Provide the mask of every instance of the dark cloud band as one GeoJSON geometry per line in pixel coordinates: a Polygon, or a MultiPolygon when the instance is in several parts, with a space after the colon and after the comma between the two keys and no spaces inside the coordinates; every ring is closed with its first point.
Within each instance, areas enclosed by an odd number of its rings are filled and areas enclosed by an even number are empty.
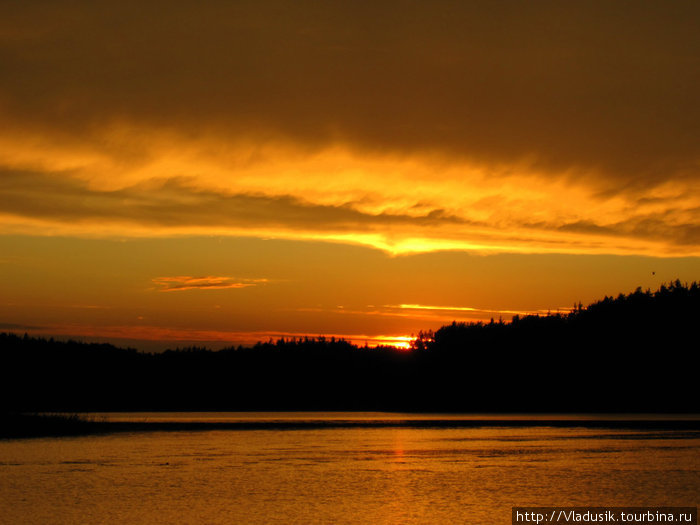
{"type": "MultiPolygon", "coordinates": [[[[600,175],[589,182],[615,191],[653,185],[682,176],[698,179],[700,123],[700,34],[697,30],[700,4],[689,0],[666,3],[641,1],[563,3],[556,1],[459,2],[451,1],[312,2],[104,2],[5,3],[0,10],[0,113],[8,128],[30,128],[48,134],[100,142],[97,131],[116,122],[127,122],[136,127],[176,129],[195,135],[210,131],[232,140],[246,137],[262,141],[276,136],[311,148],[341,142],[363,151],[430,152],[486,163],[506,163],[531,158],[543,173],[562,175],[578,168],[600,175]]],[[[103,140],[99,145],[106,150],[113,146],[103,140]]]]}

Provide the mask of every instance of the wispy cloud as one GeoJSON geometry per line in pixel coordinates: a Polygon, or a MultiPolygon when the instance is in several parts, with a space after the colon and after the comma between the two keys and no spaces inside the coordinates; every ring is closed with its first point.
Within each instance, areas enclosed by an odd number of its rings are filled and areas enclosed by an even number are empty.
{"type": "MultiPolygon", "coordinates": [[[[504,195],[483,209],[479,206],[469,207],[469,191],[446,182],[430,182],[431,191],[440,188],[451,212],[422,199],[420,193],[429,187],[417,185],[414,196],[406,194],[397,201],[389,192],[382,206],[369,201],[346,202],[341,195],[302,196],[294,194],[236,193],[215,186],[205,187],[194,177],[157,178],[116,189],[95,187],[73,173],[5,170],[0,165],[0,215],[4,216],[0,233],[33,233],[75,235],[155,236],[189,234],[238,235],[335,241],[367,245],[395,254],[441,250],[467,250],[487,253],[502,252],[540,253],[600,253],[666,255],[691,255],[700,253],[700,209],[691,194],[673,202],[663,202],[664,209],[631,207],[627,201],[599,204],[578,195],[580,205],[574,210],[561,206],[554,192],[546,199],[540,194],[522,195],[516,199],[504,195]],[[536,215],[547,219],[534,221],[536,215]]],[[[377,187],[375,196],[378,200],[390,189],[377,187]]],[[[502,191],[518,191],[516,186],[502,191]]]]}
{"type": "Polygon", "coordinates": [[[166,292],[193,290],[205,290],[236,289],[250,287],[269,282],[267,279],[241,279],[232,277],[218,276],[204,276],[200,277],[190,276],[173,276],[169,277],[158,277],[151,280],[159,287],[157,291],[166,292]]]}
{"type": "MultiPolygon", "coordinates": [[[[491,309],[478,308],[459,306],[441,306],[431,305],[409,304],[400,304],[398,305],[385,305],[386,308],[394,310],[415,310],[437,312],[452,312],[459,313],[463,312],[483,314],[498,315],[506,314],[511,315],[535,315],[549,312],[549,310],[513,310],[491,309]]],[[[564,309],[567,311],[570,309],[564,309]]]]}
{"type": "Polygon", "coordinates": [[[467,307],[445,306],[436,306],[413,304],[400,304],[398,305],[387,305],[388,308],[408,309],[440,311],[444,310],[449,311],[465,311],[472,312],[478,310],[475,308],[467,307]]]}
{"type": "Polygon", "coordinates": [[[296,311],[330,313],[343,316],[401,318],[434,325],[438,323],[445,324],[453,321],[466,322],[487,322],[491,319],[502,318],[508,320],[515,315],[523,316],[528,315],[543,315],[555,312],[568,313],[572,307],[562,307],[546,309],[523,310],[468,307],[464,306],[443,306],[412,304],[380,305],[369,305],[363,308],[347,308],[343,307],[329,308],[300,308],[296,311]]]}

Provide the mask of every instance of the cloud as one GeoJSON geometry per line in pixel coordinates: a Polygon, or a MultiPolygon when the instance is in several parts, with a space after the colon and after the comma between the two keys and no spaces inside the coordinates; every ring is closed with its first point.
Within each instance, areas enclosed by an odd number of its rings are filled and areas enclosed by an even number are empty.
{"type": "Polygon", "coordinates": [[[414,304],[401,304],[399,305],[390,305],[387,307],[392,308],[415,310],[426,310],[439,311],[470,312],[477,311],[477,309],[470,307],[461,307],[441,306],[437,306],[414,304]]]}
{"type": "MultiPolygon", "coordinates": [[[[413,304],[396,304],[394,305],[368,306],[364,308],[350,308],[338,307],[334,309],[314,308],[301,308],[296,311],[313,312],[322,312],[345,316],[366,317],[399,318],[412,320],[418,323],[425,323],[434,325],[438,323],[445,324],[455,321],[460,322],[487,322],[495,318],[503,318],[510,319],[514,315],[524,316],[529,315],[543,315],[549,313],[553,310],[522,310],[483,308],[459,306],[444,306],[413,304]]],[[[559,307],[556,312],[568,313],[572,307],[559,307]]]]}
{"type": "Polygon", "coordinates": [[[204,277],[182,276],[174,276],[170,277],[158,277],[151,280],[159,287],[158,291],[165,292],[193,290],[204,290],[235,289],[256,286],[260,284],[268,282],[267,279],[239,279],[231,277],[203,276],[204,277]]]}
{"type": "Polygon", "coordinates": [[[4,232],[45,233],[101,235],[144,235],[219,234],[327,240],[368,245],[394,253],[421,252],[443,249],[461,249],[485,252],[642,253],[655,255],[692,254],[700,252],[697,224],[700,219],[700,208],[688,197],[686,207],[673,209],[667,204],[648,209],[630,210],[628,201],[607,204],[607,209],[582,207],[578,210],[557,209],[556,195],[552,195],[553,204],[548,204],[536,193],[514,197],[507,193],[488,203],[486,214],[477,201],[472,208],[458,209],[459,200],[450,202],[449,186],[445,186],[445,203],[451,204],[449,211],[431,202],[418,200],[440,183],[418,183],[408,187],[416,200],[399,203],[393,210],[391,198],[374,210],[375,204],[357,201],[322,204],[289,194],[275,195],[228,192],[221,188],[199,186],[200,180],[191,176],[155,179],[112,190],[91,187],[88,182],[64,172],[48,173],[33,171],[3,170],[0,166],[0,212],[5,218],[4,232]],[[532,222],[532,216],[549,216],[548,220],[532,222]]]}
{"type": "MultiPolygon", "coordinates": [[[[538,310],[514,310],[492,309],[470,307],[458,306],[444,306],[413,304],[401,304],[397,305],[386,305],[382,307],[391,313],[406,311],[419,313],[424,312],[431,316],[445,320],[465,320],[470,321],[491,319],[495,317],[518,315],[536,315],[548,313],[548,311],[538,310]]],[[[571,308],[562,308],[563,311],[568,312],[571,308]]]]}
{"type": "Polygon", "coordinates": [[[292,195],[237,194],[195,187],[197,180],[183,177],[152,181],[116,190],[107,191],[91,189],[85,182],[67,175],[32,172],[4,171],[0,170],[0,194],[3,198],[0,212],[19,216],[60,221],[120,221],[164,227],[199,226],[274,226],[288,228],[354,231],[364,223],[387,225],[406,223],[422,226],[450,223],[465,224],[470,221],[437,210],[415,215],[383,213],[375,214],[362,213],[349,205],[318,205],[292,195]]]}
{"type": "Polygon", "coordinates": [[[669,7],[655,2],[615,3],[600,1],[567,4],[555,0],[487,2],[385,0],[368,5],[338,1],[289,3],[278,0],[229,2],[153,1],[145,3],[57,0],[39,3],[4,3],[0,8],[0,120],[0,190],[5,232],[127,235],[214,234],[276,236],[362,243],[396,253],[442,249],[576,253],[697,254],[700,196],[700,103],[700,35],[696,27],[700,3],[681,0],[669,7]]]}
{"type": "Polygon", "coordinates": [[[187,1],[137,3],[94,1],[4,5],[0,25],[0,57],[3,63],[2,112],[8,133],[20,128],[38,130],[62,140],[86,141],[122,157],[148,148],[104,141],[103,129],[125,121],[138,128],[172,128],[194,137],[210,131],[233,140],[245,136],[258,140],[290,140],[313,150],[341,141],[363,151],[430,152],[490,164],[510,163],[531,157],[544,172],[563,173],[574,166],[601,172],[598,184],[616,187],[650,186],[678,176],[697,177],[700,70],[698,63],[700,41],[695,22],[700,14],[697,2],[679,1],[672,8],[653,2],[564,4],[554,1],[488,3],[384,1],[368,6],[338,1],[289,5],[283,1],[198,3],[187,1]]]}

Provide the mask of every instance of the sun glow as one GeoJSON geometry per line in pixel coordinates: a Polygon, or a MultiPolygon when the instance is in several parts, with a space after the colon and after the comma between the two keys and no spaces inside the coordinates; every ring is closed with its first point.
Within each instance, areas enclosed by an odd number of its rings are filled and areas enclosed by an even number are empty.
{"type": "Polygon", "coordinates": [[[373,339],[376,345],[390,345],[402,350],[411,350],[411,344],[415,339],[415,337],[409,336],[377,336],[373,339]]]}
{"type": "MultiPolygon", "coordinates": [[[[397,335],[381,335],[322,333],[317,334],[277,331],[246,331],[194,329],[156,326],[147,324],[135,325],[91,325],[75,323],[40,327],[25,327],[24,331],[33,336],[53,336],[82,339],[86,338],[118,340],[136,340],[163,343],[162,349],[174,347],[180,344],[205,345],[214,348],[221,348],[240,345],[251,346],[257,343],[274,342],[282,339],[286,340],[321,339],[328,341],[345,341],[360,347],[393,346],[401,350],[409,350],[416,337],[397,335]]],[[[89,308],[93,309],[100,308],[93,306],[80,306],[81,309],[89,308]]]]}

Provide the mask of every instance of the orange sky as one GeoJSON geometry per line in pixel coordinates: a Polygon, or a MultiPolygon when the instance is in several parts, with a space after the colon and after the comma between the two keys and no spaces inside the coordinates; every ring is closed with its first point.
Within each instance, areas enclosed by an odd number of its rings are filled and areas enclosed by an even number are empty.
{"type": "Polygon", "coordinates": [[[127,340],[151,346],[196,341],[217,346],[291,334],[337,334],[372,343],[450,322],[556,309],[672,279],[695,280],[700,272],[700,104],[700,37],[697,31],[698,3],[678,1],[671,7],[652,2],[374,2],[370,5],[342,2],[98,2],[5,2],[0,13],[0,330],[127,340]]]}

